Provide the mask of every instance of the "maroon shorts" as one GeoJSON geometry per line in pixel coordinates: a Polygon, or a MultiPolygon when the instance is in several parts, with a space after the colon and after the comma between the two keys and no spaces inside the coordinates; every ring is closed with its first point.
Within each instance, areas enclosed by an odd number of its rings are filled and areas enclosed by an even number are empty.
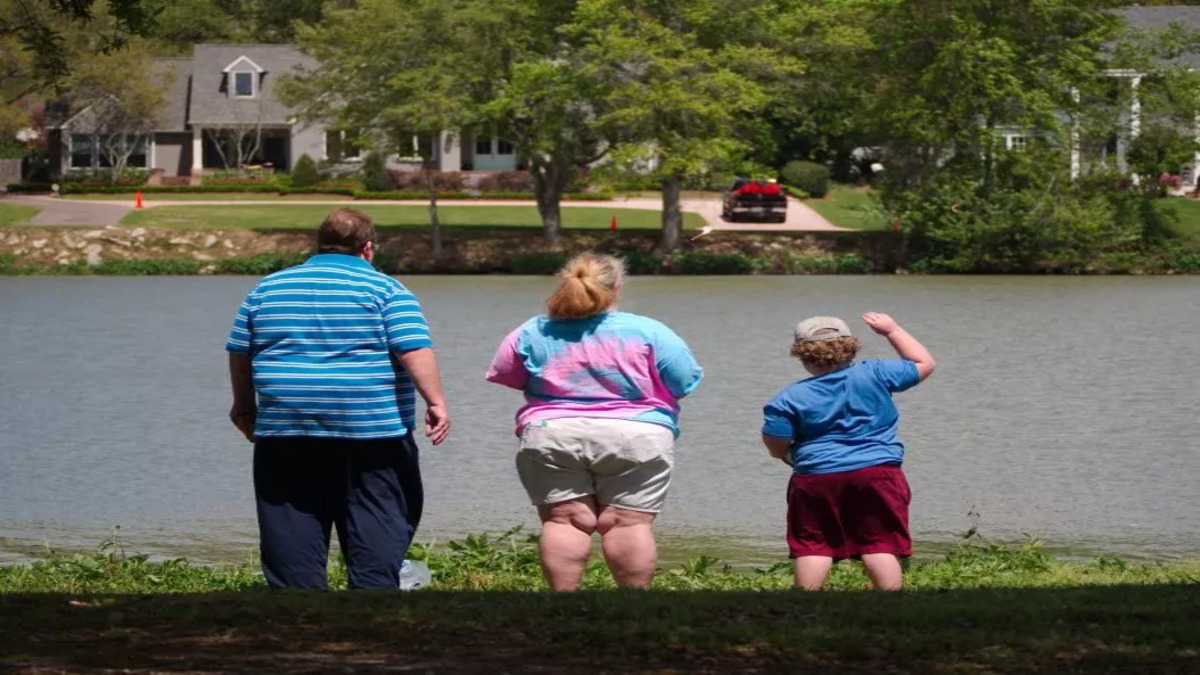
{"type": "Polygon", "coordinates": [[[888,553],[903,557],[911,556],[912,548],[908,525],[908,512],[912,495],[900,465],[882,465],[844,472],[807,475],[793,474],[788,489],[788,522],[787,535],[790,557],[813,556],[827,556],[835,559],[860,558],[863,554],[888,553]]]}

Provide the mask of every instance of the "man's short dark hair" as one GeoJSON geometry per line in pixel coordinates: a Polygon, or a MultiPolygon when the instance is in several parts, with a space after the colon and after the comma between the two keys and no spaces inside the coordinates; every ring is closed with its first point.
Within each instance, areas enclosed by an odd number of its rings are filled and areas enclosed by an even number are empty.
{"type": "Polygon", "coordinates": [[[352,255],[359,255],[367,243],[375,241],[376,236],[375,229],[369,217],[358,210],[346,208],[333,211],[322,223],[318,231],[318,253],[338,253],[352,255]]]}

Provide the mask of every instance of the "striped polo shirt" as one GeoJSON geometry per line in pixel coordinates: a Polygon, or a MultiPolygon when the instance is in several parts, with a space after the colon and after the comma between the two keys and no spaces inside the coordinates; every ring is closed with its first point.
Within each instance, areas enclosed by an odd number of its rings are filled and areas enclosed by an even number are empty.
{"type": "Polygon", "coordinates": [[[416,398],[412,379],[390,353],[432,346],[428,325],[416,297],[399,282],[375,270],[364,258],[341,254],[317,254],[303,264],[267,276],[249,293],[239,309],[225,349],[231,353],[250,354],[258,405],[255,436],[309,436],[364,439],[404,436],[415,427],[416,398]]]}

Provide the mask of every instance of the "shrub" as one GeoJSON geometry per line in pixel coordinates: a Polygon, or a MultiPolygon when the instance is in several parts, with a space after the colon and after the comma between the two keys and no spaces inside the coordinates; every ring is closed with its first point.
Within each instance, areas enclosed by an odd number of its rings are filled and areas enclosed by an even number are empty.
{"type": "Polygon", "coordinates": [[[202,179],[202,185],[212,187],[229,187],[252,186],[275,187],[279,185],[278,176],[272,171],[231,171],[218,171],[206,172],[202,179]]]}
{"type": "Polygon", "coordinates": [[[627,250],[613,253],[618,257],[622,258],[625,262],[627,272],[632,275],[651,275],[660,273],[664,264],[652,254],[637,250],[627,250]]]}
{"type": "Polygon", "coordinates": [[[265,253],[243,258],[233,258],[217,261],[214,266],[216,273],[251,276],[262,276],[303,263],[307,259],[308,253],[265,253]]]}
{"type": "Polygon", "coordinates": [[[534,188],[534,180],[528,171],[499,171],[484,177],[478,182],[477,187],[481,192],[532,192],[534,188]]]}
{"type": "Polygon", "coordinates": [[[663,270],[678,274],[693,275],[726,275],[751,274],[756,268],[755,262],[751,257],[741,253],[716,253],[699,250],[677,253],[672,255],[664,261],[663,270]]]}
{"type": "Polygon", "coordinates": [[[789,252],[784,261],[784,272],[788,274],[862,274],[870,271],[870,262],[857,254],[853,253],[840,254],[826,253],[807,255],[796,255],[789,252]]]}
{"type": "Polygon", "coordinates": [[[8,193],[34,193],[51,192],[51,183],[14,183],[6,185],[8,193]]]}
{"type": "Polygon", "coordinates": [[[439,192],[460,192],[465,190],[466,184],[465,176],[461,172],[445,171],[416,170],[418,171],[388,171],[395,188],[404,191],[420,191],[424,192],[428,190],[427,184],[431,178],[435,189],[439,192]]]}
{"type": "Polygon", "coordinates": [[[63,182],[87,185],[104,186],[108,185],[131,186],[140,186],[145,184],[149,177],[150,173],[147,169],[136,168],[126,168],[114,177],[113,172],[108,169],[73,169],[66,172],[63,176],[63,182]]]}
{"type": "Polygon", "coordinates": [[[805,192],[813,198],[823,198],[828,192],[828,186],[830,173],[828,168],[820,164],[806,161],[793,160],[787,163],[781,171],[781,175],[784,182],[805,192]]]}
{"type": "Polygon", "coordinates": [[[87,269],[92,273],[99,275],[126,276],[196,275],[206,263],[195,260],[173,259],[163,260],[124,260],[106,261],[87,269]]]}
{"type": "Polygon", "coordinates": [[[294,188],[307,188],[315,185],[319,182],[320,177],[315,163],[309,155],[303,154],[297,160],[292,170],[290,186],[294,188]]]}
{"type": "Polygon", "coordinates": [[[371,152],[365,159],[363,165],[363,187],[366,192],[385,192],[393,190],[395,186],[387,170],[385,157],[380,152],[371,152]]]}
{"type": "Polygon", "coordinates": [[[562,252],[539,252],[514,256],[511,263],[511,269],[514,274],[533,275],[554,275],[567,263],[568,255],[562,252]]]}

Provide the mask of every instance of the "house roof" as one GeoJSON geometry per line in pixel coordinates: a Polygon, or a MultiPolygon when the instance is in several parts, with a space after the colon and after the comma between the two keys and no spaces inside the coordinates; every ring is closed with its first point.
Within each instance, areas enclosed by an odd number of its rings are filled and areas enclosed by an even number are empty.
{"type": "Polygon", "coordinates": [[[155,131],[187,131],[188,101],[192,59],[188,56],[178,58],[159,58],[154,60],[153,65],[156,72],[162,72],[167,80],[167,86],[164,95],[164,105],[156,120],[155,131]]]}
{"type": "Polygon", "coordinates": [[[293,109],[279,102],[273,94],[280,76],[316,63],[292,47],[284,45],[268,45],[196,44],[191,61],[191,94],[188,110],[188,120],[192,125],[243,124],[286,125],[294,114],[293,109]],[[249,61],[260,69],[255,97],[233,97],[228,94],[230,74],[225,70],[239,62],[249,61]]]}
{"type": "MultiPolygon", "coordinates": [[[[1189,31],[1200,32],[1200,6],[1155,6],[1153,7],[1127,7],[1115,11],[1123,17],[1128,28],[1138,32],[1151,34],[1169,30],[1174,24],[1179,24],[1189,31]]],[[[1200,54],[1184,53],[1173,61],[1177,64],[1200,69],[1200,54]]]]}

